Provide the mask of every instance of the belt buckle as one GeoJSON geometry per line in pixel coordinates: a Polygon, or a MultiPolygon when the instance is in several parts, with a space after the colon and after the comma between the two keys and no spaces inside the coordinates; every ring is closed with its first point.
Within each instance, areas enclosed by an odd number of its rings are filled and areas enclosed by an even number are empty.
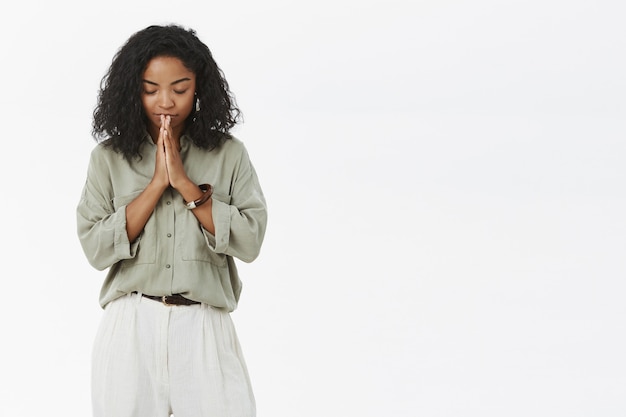
{"type": "Polygon", "coordinates": [[[173,306],[176,304],[170,304],[167,302],[167,298],[170,296],[164,295],[161,298],[161,300],[164,305],[170,307],[168,306],[173,306]]]}

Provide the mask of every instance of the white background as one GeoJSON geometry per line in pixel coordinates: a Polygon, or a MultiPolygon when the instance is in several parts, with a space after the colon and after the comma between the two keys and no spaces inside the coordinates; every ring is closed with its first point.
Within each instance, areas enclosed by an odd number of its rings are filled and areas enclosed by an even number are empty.
{"type": "Polygon", "coordinates": [[[48,2],[15,2],[1,15],[1,146],[3,261],[0,301],[0,414],[4,416],[90,416],[89,372],[92,341],[102,312],[96,302],[104,274],[88,266],[76,238],[74,216],[92,146],[91,117],[100,81],[115,52],[132,33],[150,24],[176,22],[193,28],[211,48],[243,110],[245,122],[233,132],[246,143],[261,180],[269,204],[270,222],[262,254],[255,263],[241,265],[245,291],[234,317],[255,387],[259,417],[562,416],[626,416],[626,239],[626,125],[626,6],[619,0],[421,1],[166,1],[48,2]]]}

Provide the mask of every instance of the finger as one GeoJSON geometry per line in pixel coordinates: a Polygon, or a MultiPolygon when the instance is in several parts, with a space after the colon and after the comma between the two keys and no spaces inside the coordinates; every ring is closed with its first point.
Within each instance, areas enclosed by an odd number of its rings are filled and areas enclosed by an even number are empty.
{"type": "Polygon", "coordinates": [[[167,117],[166,115],[164,122],[164,126],[165,128],[168,133],[168,136],[171,140],[172,135],[171,118],[172,117],[168,115],[167,117]]]}
{"type": "Polygon", "coordinates": [[[165,130],[163,126],[161,126],[159,130],[159,134],[157,140],[157,144],[161,150],[163,148],[164,140],[164,136],[165,130]]]}
{"type": "Polygon", "coordinates": [[[170,139],[171,137],[168,131],[165,127],[162,128],[163,146],[166,150],[167,149],[171,148],[171,143],[170,139]]]}
{"type": "Polygon", "coordinates": [[[165,148],[168,153],[172,153],[177,150],[177,148],[174,143],[171,128],[168,126],[166,121],[166,127],[165,125],[163,129],[164,145],[165,148]]]}

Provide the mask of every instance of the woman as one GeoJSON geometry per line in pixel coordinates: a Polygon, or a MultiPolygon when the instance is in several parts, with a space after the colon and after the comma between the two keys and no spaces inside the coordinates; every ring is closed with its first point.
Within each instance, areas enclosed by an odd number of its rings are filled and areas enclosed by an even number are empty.
{"type": "Polygon", "coordinates": [[[102,83],[93,120],[93,135],[99,142],[92,152],[85,185],[76,212],[79,239],[90,264],[99,270],[109,269],[99,297],[104,313],[93,348],[92,391],[94,417],[158,417],[173,414],[177,417],[255,416],[255,403],[246,367],[230,315],[237,305],[242,287],[233,258],[251,263],[258,255],[264,238],[267,219],[265,200],[255,171],[243,143],[229,134],[240,114],[225,79],[208,48],[191,29],[172,25],[148,27],[132,35],[116,54],[102,83]]]}

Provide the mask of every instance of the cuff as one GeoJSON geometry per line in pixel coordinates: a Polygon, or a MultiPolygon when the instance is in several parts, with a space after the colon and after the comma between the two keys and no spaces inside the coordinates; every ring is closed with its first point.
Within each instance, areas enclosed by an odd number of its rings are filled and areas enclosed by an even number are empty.
{"type": "Polygon", "coordinates": [[[206,241],[210,249],[217,253],[225,253],[229,245],[230,229],[230,206],[227,204],[214,198],[212,202],[212,211],[213,221],[215,228],[215,235],[213,235],[203,228],[203,232],[206,241]]]}
{"type": "Polygon", "coordinates": [[[129,241],[126,229],[126,206],[122,206],[110,217],[114,227],[114,249],[116,256],[120,259],[130,259],[135,257],[140,240],[143,233],[132,243],[129,241]]]}

